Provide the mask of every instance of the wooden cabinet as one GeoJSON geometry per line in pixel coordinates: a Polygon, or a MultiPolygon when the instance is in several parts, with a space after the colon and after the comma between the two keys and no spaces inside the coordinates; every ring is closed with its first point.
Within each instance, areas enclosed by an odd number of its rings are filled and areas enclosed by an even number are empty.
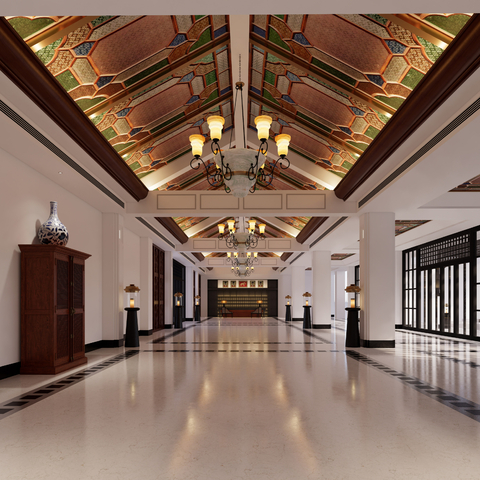
{"type": "Polygon", "coordinates": [[[85,261],[90,255],[70,248],[52,245],[19,245],[21,252],[21,374],[55,374],[88,362],[85,356],[85,278],[84,272],[85,261]]]}

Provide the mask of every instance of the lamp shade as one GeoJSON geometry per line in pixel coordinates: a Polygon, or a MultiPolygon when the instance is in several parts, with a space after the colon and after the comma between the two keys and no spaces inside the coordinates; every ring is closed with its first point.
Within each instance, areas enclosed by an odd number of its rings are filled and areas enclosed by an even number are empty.
{"type": "Polygon", "coordinates": [[[205,139],[203,135],[195,134],[189,136],[189,140],[191,144],[192,148],[192,154],[195,156],[202,156],[203,147],[204,145],[205,139]]]}
{"type": "Polygon", "coordinates": [[[223,124],[224,126],[225,121],[223,117],[219,116],[211,116],[207,118],[207,122],[209,127],[210,133],[211,138],[215,140],[220,140],[222,136],[223,124]]]}
{"type": "Polygon", "coordinates": [[[229,231],[234,230],[235,226],[235,220],[233,219],[229,220],[227,220],[228,228],[229,231]]]}
{"type": "Polygon", "coordinates": [[[266,224],[259,224],[259,226],[258,224],[259,232],[262,236],[265,232],[266,224]]]}
{"type": "Polygon", "coordinates": [[[255,119],[255,124],[257,128],[258,136],[259,140],[265,140],[269,138],[269,135],[270,127],[272,123],[272,118],[269,116],[257,116],[255,119]]]}
{"type": "Polygon", "coordinates": [[[288,154],[288,149],[291,138],[291,136],[286,134],[280,134],[275,137],[275,139],[277,147],[278,155],[281,156],[287,156],[288,154]]]}
{"type": "Polygon", "coordinates": [[[225,231],[225,224],[218,224],[219,234],[223,235],[225,231]]]}
{"type": "Polygon", "coordinates": [[[249,225],[249,230],[253,233],[255,230],[256,220],[251,219],[248,221],[249,225]]]}

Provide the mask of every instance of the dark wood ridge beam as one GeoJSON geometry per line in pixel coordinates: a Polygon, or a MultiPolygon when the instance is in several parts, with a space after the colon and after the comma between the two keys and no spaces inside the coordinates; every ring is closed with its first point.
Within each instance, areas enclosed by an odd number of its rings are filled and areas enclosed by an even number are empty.
{"type": "Polygon", "coordinates": [[[179,70],[201,58],[215,51],[229,43],[229,32],[226,32],[211,43],[209,43],[199,48],[192,53],[182,57],[172,64],[168,65],[142,80],[112,96],[108,99],[96,105],[85,111],[86,115],[90,117],[95,116],[112,108],[126,99],[130,98],[136,93],[142,91],[174,74],[179,70]]]}
{"type": "Polygon", "coordinates": [[[297,236],[296,239],[298,243],[304,244],[317,230],[329,217],[311,217],[305,226],[297,236]]]}
{"type": "Polygon", "coordinates": [[[26,44],[36,52],[37,51],[64,37],[87,23],[99,17],[97,16],[69,16],[63,17],[57,22],[47,27],[41,31],[25,39],[26,44]]]}
{"type": "Polygon", "coordinates": [[[128,154],[137,150],[141,147],[149,143],[154,139],[158,137],[163,137],[168,135],[174,131],[180,128],[197,116],[220,104],[233,97],[233,92],[231,91],[204,105],[193,111],[181,118],[173,122],[166,127],[157,131],[152,135],[135,144],[120,151],[119,154],[122,155],[128,154]]]}
{"type": "Polygon", "coordinates": [[[447,32],[427,22],[417,15],[413,14],[382,14],[381,16],[419,36],[436,45],[444,49],[453,41],[454,36],[447,32]]]}
{"type": "Polygon", "coordinates": [[[480,14],[474,14],[461,31],[447,48],[440,58],[430,69],[399,109],[395,115],[385,126],[333,191],[339,199],[347,200],[424,122],[464,83],[464,82],[480,65],[480,14]]]}
{"type": "Polygon", "coordinates": [[[85,115],[80,108],[51,74],[41,61],[26,44],[4,17],[0,17],[0,70],[40,108],[66,133],[136,200],[141,200],[147,196],[148,190],[93,124],[85,115]]]}
{"type": "Polygon", "coordinates": [[[318,67],[307,62],[297,57],[290,57],[283,49],[252,32],[250,39],[250,43],[276,56],[281,60],[293,65],[304,71],[309,73],[317,79],[339,90],[355,99],[364,103],[370,107],[380,112],[391,116],[395,113],[395,109],[383,103],[371,96],[363,92],[322,70],[318,67]]]}
{"type": "Polygon", "coordinates": [[[281,107],[280,107],[273,102],[249,90],[249,98],[257,102],[262,103],[275,113],[282,116],[286,119],[299,124],[311,133],[325,139],[334,141],[341,145],[345,150],[356,155],[362,155],[363,151],[347,143],[342,139],[332,134],[331,136],[319,129],[317,129],[307,121],[294,115],[281,107]]]}
{"type": "Polygon", "coordinates": [[[204,260],[205,258],[203,254],[199,252],[191,252],[193,256],[199,260],[200,262],[204,260]]]}
{"type": "Polygon", "coordinates": [[[173,235],[175,239],[179,241],[181,244],[185,244],[188,240],[188,237],[178,225],[171,217],[154,217],[167,231],[173,235]]]}
{"type": "Polygon", "coordinates": [[[281,255],[280,259],[285,262],[286,262],[289,257],[294,253],[292,252],[285,252],[281,255]]]}

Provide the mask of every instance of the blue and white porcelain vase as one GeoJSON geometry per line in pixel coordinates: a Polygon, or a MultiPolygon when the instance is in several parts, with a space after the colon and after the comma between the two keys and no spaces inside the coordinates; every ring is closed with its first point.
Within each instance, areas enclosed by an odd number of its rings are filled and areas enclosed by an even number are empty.
{"type": "Polygon", "coordinates": [[[50,215],[46,222],[39,229],[37,234],[40,241],[43,244],[66,246],[68,242],[69,236],[68,232],[65,226],[62,224],[57,215],[57,202],[51,200],[50,205],[50,215]]]}

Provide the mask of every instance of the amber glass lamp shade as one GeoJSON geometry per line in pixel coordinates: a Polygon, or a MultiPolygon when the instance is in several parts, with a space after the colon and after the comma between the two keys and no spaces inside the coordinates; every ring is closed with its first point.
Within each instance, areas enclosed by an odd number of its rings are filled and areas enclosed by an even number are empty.
{"type": "Polygon", "coordinates": [[[355,308],[355,298],[351,298],[350,301],[350,306],[351,308],[355,308]]]}
{"type": "Polygon", "coordinates": [[[219,234],[223,235],[225,230],[225,224],[218,224],[219,234]]]}
{"type": "Polygon", "coordinates": [[[203,148],[205,140],[206,139],[202,136],[204,135],[194,134],[196,135],[190,135],[189,140],[191,144],[193,156],[200,157],[202,156],[203,148]]]}
{"type": "Polygon", "coordinates": [[[255,230],[256,220],[250,220],[248,221],[249,225],[249,231],[252,233],[254,233],[255,230]]]}
{"type": "Polygon", "coordinates": [[[258,224],[259,232],[262,236],[265,232],[266,224],[259,224],[259,226],[258,224]]]}
{"type": "Polygon", "coordinates": [[[229,231],[233,231],[234,233],[235,229],[235,220],[227,220],[228,228],[229,231]]]}
{"type": "Polygon", "coordinates": [[[210,132],[210,136],[213,140],[217,140],[217,141],[221,139],[222,135],[223,126],[225,122],[224,118],[220,116],[211,116],[207,118],[207,122],[209,127],[210,132]]]}
{"type": "Polygon", "coordinates": [[[269,116],[257,116],[255,119],[255,124],[257,129],[258,135],[258,139],[261,140],[265,140],[269,138],[269,135],[270,127],[272,123],[272,118],[269,116]]]}
{"type": "Polygon", "coordinates": [[[286,134],[280,134],[275,137],[275,139],[277,147],[277,151],[279,156],[287,156],[288,154],[288,149],[291,138],[291,136],[286,134]]]}

